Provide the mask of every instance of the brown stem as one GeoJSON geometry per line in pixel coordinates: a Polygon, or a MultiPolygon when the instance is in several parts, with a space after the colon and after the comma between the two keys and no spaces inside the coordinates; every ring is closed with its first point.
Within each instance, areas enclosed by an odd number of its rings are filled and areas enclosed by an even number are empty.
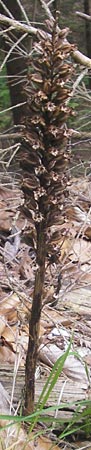
{"type": "Polygon", "coordinates": [[[33,300],[31,313],[29,321],[29,339],[27,355],[26,359],[25,378],[25,413],[29,414],[33,412],[34,408],[34,402],[35,380],[35,373],[37,357],[39,340],[39,331],[40,321],[42,302],[42,297],[44,281],[45,273],[45,240],[44,221],[43,221],[38,224],[37,231],[37,265],[35,278],[35,282],[33,300]]]}

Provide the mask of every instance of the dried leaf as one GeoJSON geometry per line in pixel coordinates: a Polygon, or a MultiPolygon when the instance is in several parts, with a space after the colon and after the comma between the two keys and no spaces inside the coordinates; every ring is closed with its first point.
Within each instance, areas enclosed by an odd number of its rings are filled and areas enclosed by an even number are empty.
{"type": "MultiPolygon", "coordinates": [[[[68,356],[64,364],[63,371],[63,373],[65,373],[67,377],[73,379],[71,380],[79,381],[83,382],[87,387],[89,384],[84,366],[76,357],[72,356],[68,356]]],[[[39,354],[42,361],[51,367],[53,366],[53,365],[60,356],[62,356],[63,352],[57,345],[53,344],[48,344],[47,346],[41,345],[39,350],[39,354]]]]}
{"type": "Polygon", "coordinates": [[[81,237],[80,239],[76,239],[73,244],[73,249],[70,251],[69,256],[72,261],[79,261],[80,264],[91,262],[91,243],[82,239],[81,237]]]}

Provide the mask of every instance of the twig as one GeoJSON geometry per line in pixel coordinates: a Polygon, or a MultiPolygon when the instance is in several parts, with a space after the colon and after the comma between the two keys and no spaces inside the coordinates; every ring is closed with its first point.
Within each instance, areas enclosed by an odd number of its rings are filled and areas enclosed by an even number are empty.
{"type": "MultiPolygon", "coordinates": [[[[88,131],[84,132],[86,131],[82,132],[84,131],[78,131],[73,129],[72,131],[71,129],[72,136],[71,134],[71,139],[79,139],[81,137],[83,139],[91,139],[91,130],[90,132],[88,131]]],[[[1,140],[10,139],[18,139],[16,138],[22,139],[24,132],[23,134],[23,129],[22,131],[18,133],[19,132],[14,133],[10,133],[0,134],[0,138],[1,140]]],[[[18,105],[19,107],[21,105],[22,106],[22,105],[21,103],[20,105],[18,105]]],[[[9,108],[12,109],[12,108],[13,107],[9,108]]],[[[16,104],[16,108],[17,106],[16,104]]]]}
{"type": "Polygon", "coordinates": [[[9,153],[11,152],[9,151],[15,149],[17,145],[20,145],[20,143],[16,143],[18,144],[15,144],[3,149],[0,149],[0,152],[1,154],[5,152],[6,153],[10,152],[9,153]]]}
{"type": "Polygon", "coordinates": [[[76,15],[86,20],[91,21],[91,16],[81,12],[77,11],[76,10],[76,15]]]}
{"type": "Polygon", "coordinates": [[[19,5],[21,12],[22,12],[27,23],[27,25],[30,25],[30,21],[29,20],[26,12],[23,6],[20,1],[21,0],[16,0],[18,5],[19,5]]]}
{"type": "Polygon", "coordinates": [[[4,30],[0,31],[0,36],[5,36],[3,35],[7,34],[7,32],[9,32],[13,30],[13,26],[11,26],[9,27],[4,30]]]}
{"type": "Polygon", "coordinates": [[[27,101],[20,103],[16,105],[10,107],[1,111],[0,110],[0,114],[2,114],[15,108],[17,108],[22,106],[27,103],[25,102],[27,101]]]}
{"type": "Polygon", "coordinates": [[[48,4],[46,4],[44,0],[39,0],[40,3],[42,7],[45,11],[45,12],[48,17],[52,22],[53,23],[55,19],[54,18],[48,6],[48,4]]]}
{"type": "MultiPolygon", "coordinates": [[[[37,36],[39,32],[39,36],[40,35],[40,31],[39,29],[34,27],[30,25],[26,25],[21,23],[21,22],[11,19],[10,18],[5,16],[5,15],[0,14],[0,21],[1,23],[5,23],[10,25],[14,27],[13,28],[19,31],[28,33],[29,34],[37,36]]],[[[91,68],[91,59],[86,56],[79,51],[77,50],[76,50],[72,52],[72,55],[74,59],[76,62],[81,64],[86,67],[91,68]]],[[[52,14],[49,8],[48,9],[48,5],[45,4],[44,0],[38,0],[40,1],[42,6],[45,10],[47,14],[47,15],[53,23],[54,19],[52,14]]]]}
{"type": "MultiPolygon", "coordinates": [[[[36,14],[37,4],[37,0],[35,0],[34,5],[33,15],[32,22],[35,23],[36,14]]],[[[33,38],[31,38],[30,49],[31,50],[32,50],[33,44],[33,38]]]]}
{"type": "Polygon", "coordinates": [[[5,57],[0,67],[0,72],[1,72],[3,68],[10,56],[10,55],[17,46],[27,35],[27,33],[24,33],[23,36],[22,36],[15,42],[14,43],[5,57]]]}
{"type": "MultiPolygon", "coordinates": [[[[76,50],[72,52],[72,55],[75,61],[77,61],[77,63],[79,63],[86,67],[91,68],[91,59],[86,56],[79,51],[77,50],[76,50]]],[[[41,5],[44,9],[46,14],[52,22],[52,23],[54,22],[54,18],[48,6],[48,4],[46,4],[44,0],[39,0],[39,1],[41,5]]]]}
{"type": "Polygon", "coordinates": [[[22,132],[20,133],[10,133],[12,134],[8,133],[4,134],[0,134],[0,139],[4,140],[7,139],[13,139],[22,138],[22,132]]]}
{"type": "Polygon", "coordinates": [[[1,23],[5,23],[10,25],[14,27],[13,28],[17,30],[17,31],[24,32],[25,32],[32,35],[37,35],[38,29],[37,29],[34,27],[33,26],[24,24],[14,19],[12,19],[4,15],[0,14],[0,21],[1,23]]]}
{"type": "MultiPolygon", "coordinates": [[[[21,57],[23,56],[21,55],[26,56],[27,56],[27,54],[26,50],[23,49],[25,48],[23,44],[23,47],[19,45],[19,42],[23,41],[22,40],[20,37],[20,41],[17,41],[15,48],[18,52],[18,53],[20,56],[21,57]]],[[[8,31],[7,40],[7,41],[11,48],[15,43],[16,41],[15,38],[15,37],[13,33],[10,35],[8,31]],[[12,35],[12,39],[11,37],[12,35]]],[[[25,38],[26,36],[28,34],[25,34],[25,38]]],[[[12,27],[11,27],[12,29],[14,28],[12,27]]],[[[17,58],[18,60],[18,55],[17,58]]],[[[13,59],[14,61],[14,58],[13,59]]]]}
{"type": "Polygon", "coordinates": [[[47,5],[48,5],[48,8],[54,1],[55,0],[50,0],[47,5]]]}
{"type": "Polygon", "coordinates": [[[6,165],[6,166],[8,169],[13,159],[18,151],[20,147],[20,142],[18,146],[17,144],[17,147],[15,149],[15,151],[14,151],[6,165]]]}
{"type": "Polygon", "coordinates": [[[88,68],[87,68],[83,70],[80,75],[79,75],[74,83],[73,88],[71,92],[71,94],[67,102],[67,105],[69,103],[71,98],[73,97],[76,90],[80,83],[84,77],[86,74],[87,76],[88,70],[88,68]]]}
{"type": "Polygon", "coordinates": [[[73,59],[78,63],[89,68],[91,68],[91,59],[86,56],[82,53],[80,51],[76,50],[77,51],[73,51],[72,54],[73,59]]]}
{"type": "Polygon", "coordinates": [[[6,6],[2,0],[0,0],[0,3],[3,8],[9,16],[10,17],[13,19],[14,19],[14,17],[10,11],[6,6]]]}

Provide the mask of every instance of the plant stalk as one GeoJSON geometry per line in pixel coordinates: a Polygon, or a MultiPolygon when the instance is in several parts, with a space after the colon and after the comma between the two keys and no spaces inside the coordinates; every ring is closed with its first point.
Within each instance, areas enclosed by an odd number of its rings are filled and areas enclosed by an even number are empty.
{"type": "Polygon", "coordinates": [[[44,282],[45,274],[45,256],[46,252],[45,250],[46,244],[44,224],[44,220],[42,220],[37,226],[37,249],[36,266],[36,270],[34,290],[32,306],[32,308],[29,320],[29,339],[27,355],[26,359],[25,376],[25,409],[24,413],[30,414],[33,412],[34,408],[34,401],[35,379],[35,374],[37,358],[39,342],[39,334],[40,320],[42,304],[42,298],[44,282]]]}

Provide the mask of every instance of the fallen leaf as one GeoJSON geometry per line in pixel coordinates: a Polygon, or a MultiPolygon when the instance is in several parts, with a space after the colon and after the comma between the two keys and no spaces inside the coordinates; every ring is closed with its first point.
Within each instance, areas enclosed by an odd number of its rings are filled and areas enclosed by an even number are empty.
{"type": "MultiPolygon", "coordinates": [[[[63,371],[62,372],[66,374],[68,378],[71,378],[72,380],[79,381],[83,381],[88,387],[88,381],[86,373],[84,366],[80,360],[78,359],[73,355],[69,355],[66,360],[63,367],[63,371]]],[[[39,349],[39,351],[40,359],[50,367],[53,367],[54,364],[60,356],[62,356],[64,352],[56,345],[54,344],[48,344],[47,346],[41,345],[39,349]]]]}
{"type": "Polygon", "coordinates": [[[81,264],[89,262],[91,262],[91,242],[86,241],[81,238],[80,239],[76,239],[74,243],[73,242],[73,247],[71,251],[69,253],[69,257],[73,262],[76,261],[74,262],[79,262],[81,264]]]}

